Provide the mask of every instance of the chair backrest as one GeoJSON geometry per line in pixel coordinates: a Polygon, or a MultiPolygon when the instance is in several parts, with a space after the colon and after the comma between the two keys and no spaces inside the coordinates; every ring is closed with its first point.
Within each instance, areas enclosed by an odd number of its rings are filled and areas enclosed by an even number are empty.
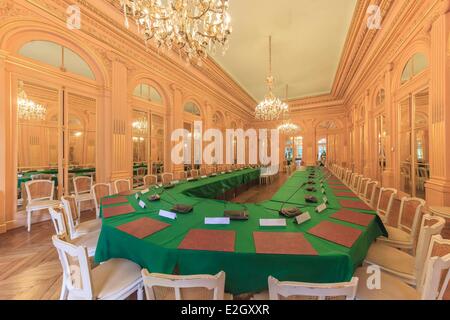
{"type": "Polygon", "coordinates": [[[415,268],[417,283],[419,284],[423,282],[423,274],[425,262],[428,251],[431,241],[432,236],[440,234],[445,224],[445,219],[437,216],[432,216],[428,214],[425,214],[422,220],[418,239],[417,244],[415,260],[415,268]]]}
{"type": "Polygon", "coordinates": [[[222,271],[215,275],[198,275],[186,276],[170,275],[151,273],[146,269],[142,269],[142,274],[147,300],[224,300],[225,273],[222,271]]]}
{"type": "Polygon", "coordinates": [[[31,179],[34,180],[51,180],[53,179],[53,175],[51,174],[33,174],[35,175],[31,175],[31,179]]]}
{"type": "Polygon", "coordinates": [[[397,193],[397,190],[392,188],[387,188],[381,187],[383,188],[380,188],[376,210],[378,214],[379,215],[385,217],[385,219],[388,219],[388,217],[391,212],[393,201],[397,193]]]}
{"type": "Polygon", "coordinates": [[[63,196],[61,199],[62,206],[64,217],[65,215],[65,221],[67,222],[67,226],[69,234],[71,239],[75,238],[76,228],[76,227],[80,222],[80,218],[78,215],[76,200],[74,196],[63,196]]]}
{"type": "Polygon", "coordinates": [[[357,175],[354,177],[354,181],[353,183],[352,188],[357,194],[359,191],[360,182],[363,177],[363,175],[357,175]]]}
{"type": "Polygon", "coordinates": [[[378,181],[371,181],[367,183],[367,186],[365,192],[364,198],[372,207],[374,204],[375,196],[377,188],[379,184],[378,181]]]}
{"type": "Polygon", "coordinates": [[[131,183],[129,179],[119,179],[114,181],[114,192],[117,193],[126,192],[131,190],[131,183]]]}
{"type": "Polygon", "coordinates": [[[143,179],[144,186],[147,187],[153,186],[157,184],[158,177],[155,175],[145,175],[143,179]]]}
{"type": "Polygon", "coordinates": [[[52,239],[54,245],[57,250],[63,271],[63,285],[66,287],[70,294],[79,299],[86,299],[91,300],[93,297],[93,291],[91,275],[91,271],[89,265],[88,256],[86,248],[81,246],[76,246],[59,238],[58,236],[53,236],[52,239]]]}
{"type": "Polygon", "coordinates": [[[67,222],[66,222],[64,214],[62,212],[62,208],[49,208],[50,215],[55,229],[55,233],[58,237],[66,240],[70,240],[69,236],[67,232],[67,222]]]}
{"type": "Polygon", "coordinates": [[[425,200],[418,198],[413,198],[403,197],[401,201],[399,217],[398,218],[398,228],[409,233],[414,240],[416,237],[420,221],[421,213],[422,208],[425,206],[425,200]]]}
{"type": "Polygon", "coordinates": [[[137,169],[137,176],[141,176],[140,177],[144,176],[146,172],[146,168],[144,167],[140,167],[138,168],[137,169]]]}
{"type": "Polygon", "coordinates": [[[421,291],[423,300],[446,300],[450,299],[450,289],[449,285],[450,275],[450,240],[444,239],[439,234],[432,237],[427,256],[427,260],[425,268],[425,274],[423,284],[418,285],[418,290],[421,291]]]}
{"type": "Polygon", "coordinates": [[[199,171],[195,169],[192,169],[190,175],[191,173],[191,177],[193,178],[197,178],[199,175],[199,171]]]}
{"type": "Polygon", "coordinates": [[[77,196],[81,194],[90,193],[92,188],[93,180],[91,176],[79,176],[73,178],[74,191],[77,196]]]}
{"type": "Polygon", "coordinates": [[[423,167],[419,167],[418,169],[419,175],[419,177],[424,178],[426,180],[430,179],[429,178],[429,173],[427,169],[423,167]]]}
{"type": "Polygon", "coordinates": [[[202,166],[200,169],[199,173],[201,176],[205,176],[209,173],[208,172],[205,166],[202,166]]]}
{"type": "Polygon", "coordinates": [[[352,176],[352,171],[349,169],[348,168],[345,174],[344,183],[348,185],[352,176]]]}
{"type": "Polygon", "coordinates": [[[273,277],[270,276],[268,280],[269,292],[270,300],[333,300],[354,300],[356,293],[358,281],[358,278],[354,277],[349,282],[326,284],[319,284],[296,282],[281,282],[273,277]]]}
{"type": "Polygon", "coordinates": [[[367,186],[367,185],[370,181],[372,179],[368,178],[361,178],[358,190],[357,191],[357,195],[358,195],[364,198],[367,186]]]}
{"type": "Polygon", "coordinates": [[[173,174],[171,173],[163,173],[161,177],[162,178],[162,182],[163,184],[167,184],[171,182],[173,179],[173,174]]]}
{"type": "Polygon", "coordinates": [[[103,197],[111,195],[111,185],[108,183],[98,183],[92,186],[92,193],[94,200],[96,211],[97,217],[101,216],[100,215],[100,208],[101,200],[103,197]]]}
{"type": "Polygon", "coordinates": [[[28,203],[35,201],[44,200],[53,200],[54,196],[54,181],[48,180],[34,180],[30,181],[26,181],[25,186],[27,195],[27,199],[28,203]]]}

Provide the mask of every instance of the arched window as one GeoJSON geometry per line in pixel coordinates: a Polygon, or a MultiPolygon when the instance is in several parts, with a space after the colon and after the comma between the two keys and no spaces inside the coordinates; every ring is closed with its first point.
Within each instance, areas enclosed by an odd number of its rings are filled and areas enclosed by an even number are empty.
{"type": "Polygon", "coordinates": [[[201,115],[199,107],[194,103],[193,102],[189,102],[185,104],[184,109],[185,112],[192,114],[196,116],[200,116],[201,115]]]}
{"type": "Polygon", "coordinates": [[[144,100],[158,104],[163,104],[163,101],[161,96],[159,92],[153,87],[147,84],[143,83],[142,83],[138,85],[137,85],[133,92],[133,95],[144,100]]]}
{"type": "Polygon", "coordinates": [[[428,68],[429,63],[427,57],[422,53],[416,53],[407,63],[403,71],[401,79],[401,83],[403,84],[410,80],[414,77],[419,74],[423,71],[428,68]]]}
{"type": "Polygon", "coordinates": [[[376,107],[379,107],[383,105],[385,100],[385,91],[384,89],[380,89],[377,94],[376,97],[376,102],[375,100],[376,107]]]}
{"type": "Polygon", "coordinates": [[[59,70],[70,72],[90,79],[95,80],[94,74],[88,64],[77,54],[70,49],[56,43],[48,41],[34,40],[23,45],[19,51],[20,55],[43,63],[61,69],[59,70]]]}

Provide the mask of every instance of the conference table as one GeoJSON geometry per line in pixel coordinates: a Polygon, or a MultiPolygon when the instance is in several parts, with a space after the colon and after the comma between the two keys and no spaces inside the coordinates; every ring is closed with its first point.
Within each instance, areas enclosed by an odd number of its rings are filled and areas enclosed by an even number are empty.
{"type": "Polygon", "coordinates": [[[325,168],[312,168],[294,173],[270,200],[259,203],[240,204],[214,199],[227,190],[259,179],[260,170],[255,167],[192,181],[181,182],[168,189],[156,186],[145,194],[116,195],[104,198],[101,206],[102,226],[95,257],[97,264],[112,258],[126,258],[155,273],[190,275],[195,274],[214,274],[223,270],[226,274],[226,291],[233,294],[253,293],[266,290],[268,275],[283,281],[296,281],[322,283],[349,281],[355,270],[363,261],[372,242],[378,237],[387,233],[380,218],[335,178],[329,178],[325,168]],[[260,226],[260,219],[283,219],[278,210],[293,207],[310,214],[311,219],[301,224],[294,223],[295,218],[286,218],[286,226],[260,226]],[[224,210],[247,210],[248,220],[233,220],[226,225],[205,224],[205,218],[224,217],[224,210]],[[159,215],[160,210],[171,211],[174,204],[184,204],[193,206],[192,212],[185,214],[178,213],[175,220],[159,215]],[[348,214],[350,209],[350,217],[358,215],[352,223],[332,217],[343,211],[348,214]],[[324,201],[324,194],[328,199],[327,209],[319,213],[314,209],[324,201]],[[304,195],[314,195],[319,203],[307,203],[304,195]],[[148,197],[154,194],[160,194],[160,200],[151,202],[148,197]],[[129,213],[115,215],[125,206],[129,206],[129,213]],[[342,209],[348,203],[360,208],[342,209]],[[317,191],[307,192],[308,187],[314,187],[317,191]],[[121,198],[120,203],[112,204],[116,198],[121,198]],[[354,235],[353,239],[343,239],[348,235],[354,235]],[[147,223],[150,230],[144,230],[147,223]]]}

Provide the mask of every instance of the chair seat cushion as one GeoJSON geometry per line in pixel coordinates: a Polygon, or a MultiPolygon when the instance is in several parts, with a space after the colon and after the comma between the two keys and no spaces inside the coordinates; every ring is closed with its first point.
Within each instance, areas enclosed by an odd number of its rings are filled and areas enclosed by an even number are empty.
{"type": "Polygon", "coordinates": [[[380,241],[393,244],[397,243],[401,245],[407,245],[411,246],[413,245],[413,241],[411,237],[410,233],[409,233],[398,228],[397,228],[390,226],[386,226],[386,229],[388,233],[388,238],[384,237],[377,238],[380,240],[380,241]]]}
{"type": "Polygon", "coordinates": [[[84,193],[82,194],[77,194],[79,195],[75,196],[76,200],[77,201],[81,202],[93,200],[94,199],[92,194],[90,193],[84,193]]]}
{"type": "Polygon", "coordinates": [[[89,256],[94,256],[97,245],[98,240],[100,233],[100,231],[96,231],[98,232],[93,232],[83,235],[71,240],[71,243],[78,246],[82,246],[86,247],[89,256]]]}
{"type": "Polygon", "coordinates": [[[400,250],[390,246],[381,243],[375,242],[370,247],[367,254],[366,259],[367,262],[380,266],[384,270],[393,272],[400,273],[406,277],[411,279],[415,279],[414,257],[400,250]]]}
{"type": "Polygon", "coordinates": [[[99,232],[102,224],[102,220],[100,219],[93,219],[95,220],[91,220],[84,222],[80,223],[76,228],[76,233],[79,234],[85,234],[93,232],[99,232]]]}
{"type": "Polygon", "coordinates": [[[360,267],[355,272],[354,276],[359,278],[356,299],[359,300],[420,300],[420,295],[418,291],[396,277],[384,272],[381,272],[380,289],[370,289],[367,282],[372,273],[367,274],[367,267],[360,267]]]}
{"type": "Polygon", "coordinates": [[[99,265],[92,270],[92,280],[93,284],[94,298],[106,300],[115,299],[122,294],[125,293],[142,281],[141,270],[140,266],[128,260],[122,259],[111,259],[106,262],[99,265]]]}
{"type": "Polygon", "coordinates": [[[38,200],[30,202],[27,205],[27,210],[35,210],[46,209],[59,206],[60,205],[60,201],[56,200],[38,200]]]}

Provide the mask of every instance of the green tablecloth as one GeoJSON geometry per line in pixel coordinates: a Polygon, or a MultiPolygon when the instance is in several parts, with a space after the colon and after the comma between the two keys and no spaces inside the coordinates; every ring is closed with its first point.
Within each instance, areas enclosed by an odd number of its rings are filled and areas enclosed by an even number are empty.
{"type": "MultiPolygon", "coordinates": [[[[126,258],[153,272],[164,273],[172,273],[176,267],[180,274],[214,274],[222,270],[226,272],[226,291],[235,294],[261,291],[267,289],[267,277],[271,275],[281,280],[301,281],[321,283],[347,281],[351,279],[355,268],[361,264],[371,243],[379,236],[386,233],[383,225],[377,216],[367,228],[328,218],[339,209],[339,202],[325,182],[325,186],[330,208],[320,214],[314,212],[314,206],[306,205],[301,196],[304,191],[298,191],[299,184],[307,180],[308,172],[295,172],[272,200],[257,204],[247,204],[243,205],[205,198],[210,198],[223,191],[223,188],[233,186],[259,176],[259,170],[247,169],[245,170],[193,182],[184,183],[165,191],[161,196],[161,202],[146,202],[148,209],[142,210],[133,196],[128,197],[129,203],[136,209],[136,213],[112,218],[104,219],[95,257],[97,263],[113,258],[126,258]],[[256,254],[253,238],[253,231],[302,232],[318,253],[318,256],[256,254]],[[183,250],[176,249],[190,229],[236,230],[235,252],[222,252],[183,250]],[[351,249],[305,233],[311,228],[324,220],[328,220],[364,231],[351,249]],[[301,225],[294,224],[292,219],[288,219],[286,227],[268,228],[259,226],[259,218],[279,218],[278,211],[288,198],[290,203],[309,211],[313,219],[301,225]],[[114,228],[142,217],[148,217],[169,223],[171,226],[142,240],[114,228]],[[230,225],[220,226],[204,225],[204,217],[222,217],[224,209],[244,209],[249,211],[250,219],[246,221],[232,221],[230,225]],[[169,210],[174,202],[194,205],[194,211],[186,215],[178,214],[177,220],[171,220],[157,216],[160,209],[169,210]]],[[[323,173],[322,169],[316,169],[318,195],[320,196],[319,178],[323,173]]]]}

